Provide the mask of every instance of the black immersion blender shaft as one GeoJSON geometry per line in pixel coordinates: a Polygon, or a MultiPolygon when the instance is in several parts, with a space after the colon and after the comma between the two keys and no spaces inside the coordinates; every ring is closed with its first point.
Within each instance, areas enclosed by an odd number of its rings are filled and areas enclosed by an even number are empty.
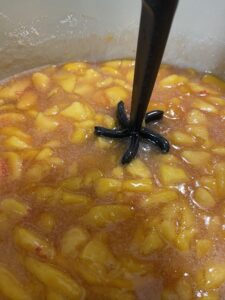
{"type": "Polygon", "coordinates": [[[139,132],[141,128],[154,85],[168,37],[173,18],[178,2],[178,0],[142,0],[142,7],[137,50],[134,80],[133,89],[131,111],[131,130],[135,132],[139,132]]]}

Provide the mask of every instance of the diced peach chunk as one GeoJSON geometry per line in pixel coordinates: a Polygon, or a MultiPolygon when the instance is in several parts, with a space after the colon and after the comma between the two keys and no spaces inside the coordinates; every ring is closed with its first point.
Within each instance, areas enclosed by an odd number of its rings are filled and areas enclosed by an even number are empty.
{"type": "Polygon", "coordinates": [[[95,181],[95,191],[97,196],[101,198],[111,195],[112,193],[116,193],[120,191],[121,187],[121,183],[119,180],[111,178],[100,178],[95,181]]]}
{"type": "Polygon", "coordinates": [[[188,82],[188,78],[184,76],[180,76],[176,74],[171,74],[173,75],[169,75],[169,76],[162,79],[159,84],[161,87],[170,88],[176,86],[182,85],[188,82]]]}
{"type": "Polygon", "coordinates": [[[225,195],[225,162],[220,162],[216,164],[215,169],[215,173],[217,189],[218,194],[220,197],[224,197],[225,195]]]}
{"type": "Polygon", "coordinates": [[[17,108],[23,110],[27,110],[34,106],[36,103],[38,98],[37,94],[32,91],[25,91],[22,95],[18,100],[17,104],[17,108]]]}
{"type": "Polygon", "coordinates": [[[149,178],[151,175],[149,168],[139,159],[137,158],[131,162],[130,163],[126,168],[127,172],[134,177],[149,178]]]}
{"type": "Polygon", "coordinates": [[[143,178],[145,179],[138,179],[128,180],[124,180],[122,183],[122,190],[130,192],[145,192],[143,193],[151,192],[153,188],[152,180],[151,179],[147,179],[143,178]]]}
{"type": "Polygon", "coordinates": [[[191,136],[184,132],[180,131],[174,131],[172,135],[171,134],[171,139],[172,143],[173,143],[180,146],[188,146],[193,145],[195,141],[192,136],[191,136]]]}
{"type": "Polygon", "coordinates": [[[54,119],[52,117],[46,116],[42,113],[38,113],[38,114],[35,121],[35,125],[40,129],[46,131],[53,131],[58,127],[59,123],[54,119]]]}
{"type": "Polygon", "coordinates": [[[204,83],[211,84],[221,90],[225,90],[225,84],[224,80],[221,79],[211,74],[207,74],[203,76],[202,80],[204,83]]]}
{"type": "Polygon", "coordinates": [[[203,125],[207,123],[207,118],[205,114],[199,110],[197,109],[192,109],[187,115],[187,122],[190,124],[203,124],[203,125]]]}
{"type": "Polygon", "coordinates": [[[181,154],[184,160],[188,163],[195,166],[202,167],[206,166],[210,161],[211,159],[211,155],[207,152],[203,151],[189,150],[183,150],[181,154]]]}
{"type": "Polygon", "coordinates": [[[30,148],[30,145],[21,139],[16,136],[12,136],[8,138],[4,141],[4,146],[10,149],[15,150],[22,150],[30,148]]]}
{"type": "Polygon", "coordinates": [[[198,239],[200,240],[196,240],[196,251],[197,255],[199,258],[206,255],[207,254],[212,250],[213,242],[211,240],[205,239],[198,239]]]}
{"type": "Polygon", "coordinates": [[[38,91],[45,92],[49,89],[50,85],[50,78],[45,74],[41,72],[37,72],[32,75],[32,81],[34,86],[38,91]]]}
{"type": "Polygon", "coordinates": [[[200,288],[208,290],[209,289],[215,289],[220,287],[225,281],[225,263],[223,262],[216,262],[214,263],[210,263],[206,265],[203,269],[199,270],[196,277],[197,284],[200,288]]]}
{"type": "Polygon", "coordinates": [[[118,103],[118,102],[122,100],[125,101],[127,99],[128,95],[127,91],[123,88],[119,86],[112,86],[114,87],[107,88],[105,91],[106,95],[108,98],[112,107],[115,107],[118,103]]]}
{"type": "Polygon", "coordinates": [[[0,99],[5,99],[14,100],[18,99],[23,92],[30,86],[30,80],[26,78],[22,79],[21,79],[13,81],[8,85],[4,86],[1,88],[0,89],[0,99]]]}
{"type": "Polygon", "coordinates": [[[87,120],[92,118],[93,114],[93,113],[90,107],[86,104],[81,103],[82,102],[77,102],[74,102],[69,106],[62,111],[61,114],[66,117],[74,119],[76,121],[82,121],[87,120]]]}
{"type": "Polygon", "coordinates": [[[216,204],[216,202],[214,198],[210,193],[210,192],[205,189],[206,188],[198,187],[195,191],[194,195],[194,199],[199,206],[206,209],[214,207],[216,204]]]}
{"type": "Polygon", "coordinates": [[[168,165],[166,164],[162,164],[160,167],[160,179],[163,185],[171,185],[185,183],[189,181],[189,177],[185,170],[179,167],[175,166],[168,165]]]}
{"type": "Polygon", "coordinates": [[[82,219],[87,223],[94,226],[101,227],[108,226],[106,225],[112,224],[126,220],[133,216],[133,211],[131,207],[124,205],[118,205],[112,204],[110,205],[99,205],[92,208],[90,210],[86,215],[84,215],[82,219]]]}
{"type": "Polygon", "coordinates": [[[217,111],[218,111],[216,107],[211,104],[207,103],[207,102],[200,99],[196,99],[192,104],[193,109],[194,108],[201,109],[199,110],[204,111],[210,113],[217,113],[217,111]]]}

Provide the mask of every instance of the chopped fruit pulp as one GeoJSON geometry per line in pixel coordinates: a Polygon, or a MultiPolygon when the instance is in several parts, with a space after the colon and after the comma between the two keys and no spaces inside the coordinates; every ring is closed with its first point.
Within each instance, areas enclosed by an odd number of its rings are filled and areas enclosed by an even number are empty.
{"type": "Polygon", "coordinates": [[[72,62],[64,65],[44,68],[35,73],[14,78],[0,86],[0,300],[77,300],[81,299],[132,300],[162,299],[166,300],[225,299],[225,113],[225,82],[212,75],[203,75],[191,70],[180,69],[165,65],[161,66],[148,110],[163,109],[165,114],[162,121],[151,124],[152,129],[164,135],[172,143],[169,154],[162,154],[152,146],[143,144],[136,159],[126,166],[120,166],[119,161],[126,146],[124,142],[96,137],[93,133],[96,125],[112,128],[116,126],[115,107],[120,100],[124,101],[129,113],[134,69],[134,60],[117,60],[94,64],[83,62],[72,62]]]}

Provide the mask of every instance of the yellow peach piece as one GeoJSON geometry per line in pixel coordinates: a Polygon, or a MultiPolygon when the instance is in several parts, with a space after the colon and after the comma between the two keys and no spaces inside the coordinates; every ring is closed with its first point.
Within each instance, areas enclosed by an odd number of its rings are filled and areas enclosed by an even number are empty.
{"type": "Polygon", "coordinates": [[[143,163],[140,159],[136,158],[126,167],[126,171],[131,175],[134,177],[149,178],[151,175],[151,173],[147,166],[143,163]]]}
{"type": "Polygon", "coordinates": [[[218,97],[213,96],[209,96],[207,97],[206,98],[207,102],[209,102],[214,105],[218,105],[223,106],[225,105],[225,99],[218,97]]]}
{"type": "Polygon", "coordinates": [[[212,152],[218,155],[225,156],[225,147],[222,146],[218,146],[210,150],[212,151],[212,152]]]}
{"type": "Polygon", "coordinates": [[[92,261],[90,262],[95,263],[109,267],[116,266],[117,262],[106,243],[97,238],[94,238],[86,244],[80,255],[81,259],[92,261]]]}
{"type": "Polygon", "coordinates": [[[74,94],[75,93],[81,96],[86,96],[92,94],[94,91],[94,89],[92,85],[90,84],[80,84],[76,86],[74,90],[74,94]]]}
{"type": "Polygon", "coordinates": [[[33,254],[41,257],[44,258],[52,259],[54,257],[55,253],[54,248],[51,247],[48,242],[37,235],[37,234],[30,230],[22,227],[16,227],[14,231],[14,241],[17,246],[21,248],[25,251],[31,254],[33,254]]]}
{"type": "Polygon", "coordinates": [[[152,181],[151,179],[147,179],[143,178],[145,179],[138,179],[128,180],[124,180],[122,183],[122,190],[129,192],[142,192],[147,193],[152,191],[153,187],[152,181]]]}
{"type": "Polygon", "coordinates": [[[68,178],[63,180],[61,186],[65,189],[71,190],[72,191],[79,190],[82,186],[82,178],[80,177],[70,177],[68,178]]]}
{"type": "Polygon", "coordinates": [[[21,122],[19,123],[26,121],[26,119],[25,115],[19,113],[9,112],[8,113],[4,113],[0,115],[0,121],[4,121],[9,122],[9,121],[13,123],[17,122],[21,122]]]}
{"type": "Polygon", "coordinates": [[[174,164],[179,163],[179,160],[175,155],[171,154],[165,154],[167,155],[163,155],[160,157],[160,161],[163,163],[170,164],[170,163],[174,164]]]}
{"type": "Polygon", "coordinates": [[[213,242],[211,240],[205,239],[198,239],[200,240],[196,240],[196,251],[198,258],[200,258],[204,256],[209,253],[212,249],[213,245],[213,242]]]}
{"type": "Polygon", "coordinates": [[[159,205],[174,201],[178,200],[179,196],[178,197],[178,192],[174,190],[164,189],[162,189],[151,194],[146,198],[143,201],[144,208],[145,207],[150,207],[159,205]]]}
{"type": "Polygon", "coordinates": [[[38,113],[38,114],[35,120],[35,125],[40,129],[48,132],[49,131],[53,131],[57,128],[59,124],[54,118],[47,116],[46,116],[42,113],[38,113]]]}
{"type": "Polygon", "coordinates": [[[81,144],[85,142],[87,140],[88,136],[87,131],[85,129],[81,128],[76,128],[73,132],[70,139],[73,144],[81,144]]]}
{"type": "Polygon", "coordinates": [[[214,105],[210,104],[207,102],[200,99],[196,99],[192,102],[191,106],[194,108],[196,108],[202,111],[210,113],[217,113],[218,111],[216,107],[214,105]]]}
{"type": "Polygon", "coordinates": [[[44,113],[46,116],[53,116],[58,114],[59,112],[59,107],[56,105],[53,106],[45,110],[44,113]]]}
{"type": "Polygon", "coordinates": [[[189,181],[189,177],[185,170],[179,167],[175,166],[168,165],[166,164],[162,164],[160,167],[160,179],[163,185],[171,185],[185,183],[189,181]]]}
{"type": "Polygon", "coordinates": [[[120,191],[121,189],[121,183],[119,180],[111,178],[100,178],[95,181],[94,186],[96,195],[101,198],[111,195],[112,193],[116,193],[120,191]]]}
{"type": "Polygon", "coordinates": [[[105,88],[110,86],[113,82],[113,78],[112,77],[108,77],[106,78],[105,78],[99,81],[97,81],[96,86],[99,88],[105,88]]]}
{"type": "Polygon", "coordinates": [[[225,281],[225,263],[223,262],[216,262],[214,263],[210,263],[208,264],[197,272],[196,281],[197,284],[199,288],[206,289],[206,290],[211,289],[215,289],[220,287],[225,281]]]}
{"type": "Polygon", "coordinates": [[[0,265],[0,293],[5,299],[5,297],[10,300],[32,300],[32,298],[26,290],[24,286],[20,283],[14,275],[14,274],[10,272],[7,268],[2,265],[0,265]]]}
{"type": "Polygon", "coordinates": [[[205,143],[209,141],[209,135],[208,131],[206,127],[201,125],[193,124],[194,125],[190,125],[186,127],[188,133],[192,134],[195,137],[205,142],[205,143]]]}
{"type": "Polygon", "coordinates": [[[124,205],[119,205],[112,204],[108,205],[99,205],[92,208],[91,208],[87,214],[82,217],[84,218],[82,218],[84,222],[94,226],[101,227],[108,226],[106,225],[112,224],[126,220],[133,216],[133,211],[131,207],[124,205]]]}
{"type": "Polygon", "coordinates": [[[42,180],[43,178],[47,176],[50,170],[50,166],[49,165],[45,163],[46,164],[35,164],[30,167],[27,171],[26,173],[26,177],[29,181],[38,182],[42,180]]]}
{"type": "Polygon", "coordinates": [[[143,244],[140,250],[141,250],[141,253],[145,254],[143,255],[148,255],[153,252],[162,248],[163,248],[164,244],[163,240],[162,240],[156,230],[151,230],[144,239],[143,244]]]}
{"type": "Polygon", "coordinates": [[[181,154],[182,158],[188,163],[195,166],[203,167],[207,165],[210,161],[211,160],[211,156],[210,153],[204,151],[188,150],[183,150],[181,154]]]}
{"type": "Polygon", "coordinates": [[[13,104],[4,104],[6,105],[1,105],[0,107],[0,111],[8,111],[13,110],[17,107],[13,104]]]}
{"type": "Polygon", "coordinates": [[[12,180],[17,180],[22,177],[23,164],[23,160],[20,155],[15,152],[5,152],[4,154],[3,152],[3,157],[6,158],[9,168],[11,181],[12,180]]]}
{"type": "Polygon", "coordinates": [[[79,249],[80,249],[86,244],[90,237],[89,238],[89,233],[84,229],[80,227],[73,227],[64,233],[64,234],[61,241],[61,253],[65,256],[71,256],[76,257],[78,254],[79,249]]]}
{"type": "Polygon", "coordinates": [[[122,179],[124,175],[124,169],[120,166],[113,168],[112,173],[113,176],[119,179],[122,179]]]}
{"type": "Polygon", "coordinates": [[[26,111],[28,112],[27,113],[30,117],[35,118],[37,117],[38,113],[38,111],[34,109],[30,109],[26,111]]]}
{"type": "Polygon", "coordinates": [[[178,299],[181,300],[189,300],[193,299],[193,293],[192,288],[190,284],[185,278],[180,278],[176,284],[175,290],[178,296],[178,299]]]}
{"type": "Polygon", "coordinates": [[[169,242],[175,243],[176,241],[176,227],[173,221],[171,220],[165,220],[161,222],[159,227],[159,231],[162,237],[169,242]]]}
{"type": "Polygon", "coordinates": [[[121,62],[121,67],[124,68],[128,68],[136,66],[135,65],[135,60],[131,59],[123,59],[121,62]]]}
{"type": "Polygon", "coordinates": [[[170,138],[172,143],[173,143],[179,146],[188,146],[193,145],[195,141],[192,136],[191,136],[186,133],[181,131],[174,131],[170,138]]]}
{"type": "Polygon", "coordinates": [[[77,102],[74,102],[69,106],[62,111],[61,110],[61,114],[65,117],[67,117],[75,120],[76,121],[82,121],[87,120],[92,118],[93,114],[93,113],[90,107],[86,104],[81,103],[76,101],[77,102]]]}
{"type": "Polygon", "coordinates": [[[105,74],[108,74],[113,76],[117,76],[121,73],[118,71],[119,70],[111,66],[104,66],[99,69],[105,74]]]}
{"type": "Polygon", "coordinates": [[[221,90],[225,90],[225,84],[224,80],[221,79],[211,74],[207,74],[203,76],[202,81],[203,82],[209,84],[211,84],[221,90]]]}
{"type": "Polygon", "coordinates": [[[201,124],[205,125],[207,122],[207,118],[205,114],[199,110],[197,109],[193,109],[189,111],[187,115],[187,123],[192,124],[201,124]]]}
{"type": "Polygon", "coordinates": [[[37,94],[32,91],[25,91],[22,95],[18,100],[17,104],[17,108],[21,110],[27,110],[34,106],[36,103],[38,98],[37,94]]]}
{"type": "Polygon", "coordinates": [[[95,122],[92,120],[84,120],[86,121],[76,122],[73,124],[78,128],[80,128],[90,130],[90,129],[93,130],[95,125],[95,122]]]}
{"type": "Polygon", "coordinates": [[[188,85],[192,92],[199,94],[204,93],[202,94],[207,94],[216,95],[219,93],[214,89],[210,88],[199,84],[194,82],[189,82],[188,85]]]}
{"type": "Polygon", "coordinates": [[[112,146],[113,142],[113,140],[111,139],[109,139],[101,137],[97,137],[96,140],[95,145],[97,148],[104,149],[108,149],[112,146]]]}
{"type": "Polygon", "coordinates": [[[37,160],[45,160],[47,159],[53,155],[53,150],[50,148],[43,148],[38,154],[35,158],[37,160]]]}
{"type": "Polygon", "coordinates": [[[54,78],[57,83],[64,91],[68,93],[72,93],[74,91],[76,84],[76,80],[77,80],[75,75],[69,72],[60,72],[60,71],[56,74],[55,74],[54,78]]]}
{"type": "Polygon", "coordinates": [[[25,261],[25,265],[28,271],[34,276],[42,283],[48,288],[53,290],[57,293],[64,295],[66,298],[75,300],[84,299],[85,295],[85,290],[79,285],[67,274],[63,272],[51,265],[47,263],[42,262],[28,256],[25,261]]]}
{"type": "Polygon", "coordinates": [[[215,169],[216,184],[217,188],[217,192],[220,198],[225,196],[225,162],[220,162],[216,164],[215,169]]]}
{"type": "Polygon", "coordinates": [[[122,87],[118,86],[112,86],[114,87],[110,87],[105,90],[105,93],[109,100],[110,104],[111,107],[115,107],[117,105],[119,101],[123,100],[124,101],[126,100],[128,96],[128,92],[122,87]]]}
{"type": "Polygon", "coordinates": [[[3,199],[0,204],[0,210],[6,214],[7,215],[11,216],[24,217],[27,215],[28,215],[30,209],[28,205],[17,200],[13,198],[5,198],[7,199],[3,199]]]}
{"type": "Polygon", "coordinates": [[[81,194],[77,194],[69,192],[63,192],[61,202],[64,204],[87,204],[91,202],[91,198],[88,196],[81,194]]]}
{"type": "Polygon", "coordinates": [[[21,79],[13,81],[7,85],[0,88],[0,99],[6,99],[13,100],[17,100],[20,96],[30,85],[30,80],[27,78],[23,78],[25,79],[21,79]]]}
{"type": "Polygon", "coordinates": [[[90,169],[85,175],[83,180],[83,184],[88,187],[91,187],[96,180],[104,176],[103,175],[103,174],[99,169],[95,168],[94,169],[90,169]]]}
{"type": "Polygon", "coordinates": [[[58,200],[58,198],[61,198],[61,192],[59,188],[59,190],[52,188],[54,187],[46,186],[40,186],[36,188],[35,193],[36,197],[38,201],[50,202],[54,199],[58,200]]]}
{"type": "Polygon", "coordinates": [[[105,114],[104,116],[103,114],[103,122],[106,127],[110,128],[114,128],[115,126],[115,120],[110,116],[105,114]]]}
{"type": "Polygon", "coordinates": [[[184,76],[180,76],[176,74],[172,74],[167,77],[163,78],[159,83],[159,85],[160,87],[169,88],[176,86],[182,85],[188,82],[188,78],[184,76]]]}
{"type": "Polygon", "coordinates": [[[194,199],[197,204],[201,207],[206,209],[214,207],[216,204],[216,202],[214,198],[209,191],[208,192],[205,188],[199,187],[195,190],[194,197],[194,199]]]}
{"type": "Polygon", "coordinates": [[[65,64],[63,67],[63,69],[70,72],[74,72],[82,70],[87,68],[88,66],[88,64],[84,62],[72,62],[65,64]]]}
{"type": "Polygon", "coordinates": [[[31,138],[32,137],[18,128],[17,127],[9,126],[11,127],[6,127],[0,128],[0,133],[1,135],[10,136],[15,136],[23,140],[29,141],[31,138]]]}
{"type": "Polygon", "coordinates": [[[16,136],[12,136],[8,138],[4,141],[4,146],[10,149],[15,150],[22,150],[30,148],[30,145],[28,144],[24,141],[16,136]]]}
{"type": "Polygon", "coordinates": [[[218,292],[219,291],[211,290],[210,291],[204,292],[201,294],[201,299],[206,300],[221,300],[218,292]]]}
{"type": "Polygon", "coordinates": [[[188,251],[190,249],[191,243],[196,232],[196,230],[191,228],[187,229],[182,229],[177,236],[175,244],[177,248],[181,251],[188,251]]]}
{"type": "Polygon", "coordinates": [[[39,72],[37,72],[32,75],[32,81],[34,86],[37,90],[41,92],[45,92],[49,89],[50,85],[50,79],[46,74],[39,72]]]}
{"type": "Polygon", "coordinates": [[[104,284],[105,285],[106,284],[108,280],[107,275],[107,271],[105,267],[100,264],[94,263],[90,263],[90,261],[82,259],[78,260],[76,260],[75,266],[74,268],[82,278],[88,283],[92,285],[98,285],[98,287],[104,284]]]}
{"type": "Polygon", "coordinates": [[[92,68],[87,68],[89,69],[86,69],[83,79],[84,79],[88,82],[92,82],[97,80],[96,79],[102,78],[100,76],[100,74],[96,69],[92,68]]]}
{"type": "Polygon", "coordinates": [[[202,176],[199,181],[201,186],[206,187],[206,188],[214,193],[216,192],[216,179],[212,176],[202,176]]]}

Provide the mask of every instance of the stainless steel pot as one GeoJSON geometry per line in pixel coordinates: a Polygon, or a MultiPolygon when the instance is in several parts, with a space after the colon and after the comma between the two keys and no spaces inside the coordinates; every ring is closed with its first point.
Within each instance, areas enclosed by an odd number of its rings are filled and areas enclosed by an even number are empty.
{"type": "MultiPolygon", "coordinates": [[[[138,24],[141,4],[141,0],[122,0],[118,1],[106,0],[20,0],[0,1],[0,78],[4,78],[15,73],[46,64],[59,63],[69,60],[102,60],[123,57],[135,57],[138,24]]],[[[164,61],[169,63],[196,68],[203,71],[211,71],[225,77],[225,24],[224,20],[225,8],[225,0],[180,0],[180,2],[164,57],[164,61]]]]}

